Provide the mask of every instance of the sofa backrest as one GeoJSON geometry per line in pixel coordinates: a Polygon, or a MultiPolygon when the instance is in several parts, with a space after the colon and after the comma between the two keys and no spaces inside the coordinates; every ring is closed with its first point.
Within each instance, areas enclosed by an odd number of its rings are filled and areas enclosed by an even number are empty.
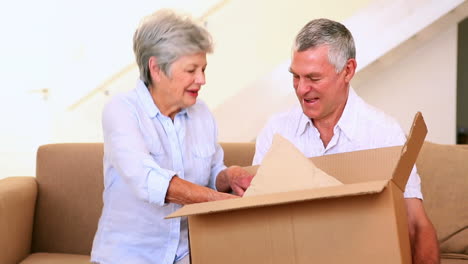
{"type": "MultiPolygon", "coordinates": [[[[39,148],[37,156],[37,169],[38,197],[36,206],[32,247],[32,252],[49,252],[83,254],[89,254],[102,207],[103,175],[102,171],[103,147],[102,143],[71,143],[44,145],[39,148]]],[[[466,243],[468,239],[468,183],[468,146],[458,145],[441,145],[425,142],[417,161],[418,170],[421,177],[425,208],[437,231],[441,246],[442,253],[455,253],[468,254],[468,247],[466,243]]],[[[255,143],[221,143],[225,153],[225,162],[227,166],[234,165],[249,166],[253,160],[255,143]]]]}
{"type": "Polygon", "coordinates": [[[81,254],[89,254],[102,207],[103,173],[103,143],[68,143],[44,145],[40,147],[37,154],[36,179],[38,183],[38,194],[33,231],[32,252],[47,252],[81,254]]]}
{"type": "Polygon", "coordinates": [[[425,142],[416,163],[421,180],[421,185],[424,198],[424,205],[427,214],[436,229],[440,245],[442,255],[461,254],[468,255],[468,149],[468,145],[441,145],[428,142],[425,142]]]}
{"type": "Polygon", "coordinates": [[[248,166],[252,165],[253,158],[255,151],[255,142],[246,142],[244,143],[220,143],[224,151],[224,162],[226,166],[236,165],[243,166],[248,166]]]}
{"type": "MultiPolygon", "coordinates": [[[[66,143],[64,144],[53,144],[41,146],[38,150],[37,157],[36,179],[38,183],[38,194],[33,231],[32,252],[48,252],[82,254],[90,254],[92,243],[102,209],[103,173],[103,143],[66,143]]],[[[247,166],[251,165],[254,153],[255,143],[221,143],[225,153],[225,164],[247,166]]]]}

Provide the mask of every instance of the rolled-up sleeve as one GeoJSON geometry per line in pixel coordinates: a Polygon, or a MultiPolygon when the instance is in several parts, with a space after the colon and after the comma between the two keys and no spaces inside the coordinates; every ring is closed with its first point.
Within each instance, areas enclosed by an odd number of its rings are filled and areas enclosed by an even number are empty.
{"type": "Polygon", "coordinates": [[[210,178],[209,187],[215,190],[217,190],[216,185],[216,181],[217,177],[221,171],[222,171],[227,168],[224,164],[224,153],[222,147],[218,144],[216,144],[216,148],[215,153],[212,160],[211,173],[210,178]]]}
{"type": "Polygon", "coordinates": [[[165,198],[170,180],[176,173],[173,171],[166,169],[160,167],[153,158],[143,136],[139,126],[140,122],[136,108],[123,97],[115,97],[112,101],[108,103],[104,109],[102,119],[103,125],[105,154],[111,166],[115,168],[118,173],[134,192],[138,198],[154,204],[161,205],[165,205],[165,198]]]}
{"type": "Polygon", "coordinates": [[[417,172],[416,166],[414,166],[407,182],[404,194],[404,198],[417,198],[423,200],[423,196],[421,190],[421,182],[420,177],[417,172]]]}
{"type": "Polygon", "coordinates": [[[207,187],[217,190],[216,185],[216,181],[217,177],[221,171],[222,171],[227,168],[226,167],[224,163],[224,152],[222,148],[218,142],[218,129],[216,121],[213,115],[208,111],[206,113],[210,116],[206,120],[211,122],[211,125],[213,133],[213,140],[212,144],[216,145],[215,146],[215,151],[212,159],[209,186],[207,187]]]}
{"type": "Polygon", "coordinates": [[[168,187],[172,177],[176,175],[176,172],[166,169],[160,168],[156,162],[152,160],[144,160],[144,164],[147,168],[149,172],[148,173],[148,181],[147,179],[148,187],[148,199],[150,203],[153,203],[161,206],[165,204],[165,199],[167,192],[168,187]]]}

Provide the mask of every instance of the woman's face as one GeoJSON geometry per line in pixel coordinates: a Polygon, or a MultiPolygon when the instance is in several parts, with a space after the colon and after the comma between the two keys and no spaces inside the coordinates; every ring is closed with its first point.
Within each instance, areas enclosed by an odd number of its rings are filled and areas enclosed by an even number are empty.
{"type": "Polygon", "coordinates": [[[206,58],[206,53],[202,52],[194,54],[183,56],[174,62],[170,68],[171,76],[168,76],[161,71],[156,79],[153,83],[156,85],[155,89],[150,89],[152,95],[158,107],[163,114],[171,117],[172,118],[183,108],[189,107],[196,103],[197,96],[201,86],[205,84],[205,69],[207,65],[206,58]]]}

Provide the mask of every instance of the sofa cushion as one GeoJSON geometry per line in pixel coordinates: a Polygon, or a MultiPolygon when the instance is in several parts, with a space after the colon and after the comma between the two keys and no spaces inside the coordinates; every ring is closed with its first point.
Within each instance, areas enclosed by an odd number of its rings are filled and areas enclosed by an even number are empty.
{"type": "Polygon", "coordinates": [[[424,205],[428,215],[436,229],[442,253],[455,253],[468,255],[468,170],[468,150],[467,146],[459,145],[442,145],[425,142],[417,161],[417,166],[422,182],[422,189],[424,197],[424,205]]]}
{"type": "Polygon", "coordinates": [[[468,262],[468,255],[463,255],[465,256],[461,256],[461,258],[448,258],[442,257],[441,262],[441,264],[467,264],[468,262]]]}
{"type": "Polygon", "coordinates": [[[90,264],[90,256],[84,255],[67,254],[51,253],[35,253],[30,255],[19,264],[90,264]]]}
{"type": "Polygon", "coordinates": [[[89,255],[96,230],[102,207],[103,175],[103,143],[73,143],[71,144],[54,144],[41,146],[38,151],[37,158],[37,169],[38,195],[36,207],[32,245],[32,252],[47,252],[89,255]]]}

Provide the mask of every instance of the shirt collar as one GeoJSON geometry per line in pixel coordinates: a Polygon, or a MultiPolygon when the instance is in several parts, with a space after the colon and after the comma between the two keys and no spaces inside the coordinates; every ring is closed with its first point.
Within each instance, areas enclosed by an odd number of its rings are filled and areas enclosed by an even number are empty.
{"type": "Polygon", "coordinates": [[[192,109],[191,107],[187,107],[189,108],[185,108],[180,111],[177,115],[185,115],[189,118],[190,118],[192,109]]]}
{"type": "MultiPolygon", "coordinates": [[[[348,98],[343,112],[336,126],[351,140],[355,137],[356,129],[357,113],[358,109],[355,108],[356,102],[358,99],[357,95],[352,87],[349,88],[348,98]]],[[[303,112],[301,107],[300,115],[297,126],[296,135],[301,136],[308,128],[308,127],[316,129],[312,122],[303,112]]]]}
{"type": "MultiPolygon", "coordinates": [[[[154,118],[155,117],[159,114],[163,115],[162,114],[157,106],[154,102],[148,89],[144,82],[139,79],[137,82],[136,88],[136,92],[140,101],[141,101],[143,107],[150,118],[154,118]]],[[[185,108],[180,111],[177,115],[187,115],[187,117],[190,117],[190,113],[191,111],[186,108],[185,108]]]]}
{"type": "Polygon", "coordinates": [[[356,134],[358,110],[356,107],[356,102],[359,98],[352,87],[349,88],[348,98],[344,109],[342,115],[338,121],[337,125],[340,129],[345,135],[348,139],[352,140],[355,138],[356,134]]]}
{"type": "Polygon", "coordinates": [[[300,108],[300,113],[297,126],[296,135],[298,136],[302,136],[300,135],[304,134],[308,127],[314,127],[310,118],[306,116],[303,112],[302,108],[300,108]]]}

